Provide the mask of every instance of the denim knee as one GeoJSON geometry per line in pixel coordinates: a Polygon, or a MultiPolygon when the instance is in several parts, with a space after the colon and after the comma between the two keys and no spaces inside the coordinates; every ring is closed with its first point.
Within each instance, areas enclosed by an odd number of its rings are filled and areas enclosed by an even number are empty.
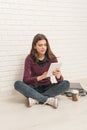
{"type": "Polygon", "coordinates": [[[17,90],[17,89],[20,85],[21,87],[22,81],[16,81],[14,84],[14,88],[17,90]]]}
{"type": "Polygon", "coordinates": [[[64,80],[65,85],[68,90],[70,87],[70,82],[68,80],[64,80]]]}

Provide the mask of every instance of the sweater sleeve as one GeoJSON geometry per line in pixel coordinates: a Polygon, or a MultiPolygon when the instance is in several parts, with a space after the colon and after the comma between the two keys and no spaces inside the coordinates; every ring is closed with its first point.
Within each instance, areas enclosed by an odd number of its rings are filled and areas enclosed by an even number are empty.
{"type": "Polygon", "coordinates": [[[58,82],[60,82],[64,80],[63,76],[61,75],[60,79],[58,79],[56,78],[58,82]]]}
{"type": "Polygon", "coordinates": [[[25,61],[24,72],[23,81],[27,84],[33,84],[31,83],[37,84],[39,82],[37,80],[37,76],[33,76],[32,78],[31,71],[32,61],[31,60],[28,56],[25,61]]]}

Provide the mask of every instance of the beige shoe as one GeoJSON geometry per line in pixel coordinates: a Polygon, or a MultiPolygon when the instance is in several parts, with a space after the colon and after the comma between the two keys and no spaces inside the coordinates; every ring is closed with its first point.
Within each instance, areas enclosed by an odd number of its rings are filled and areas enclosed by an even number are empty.
{"type": "Polygon", "coordinates": [[[46,104],[50,105],[51,106],[56,109],[57,107],[58,109],[58,101],[57,97],[50,97],[50,99],[49,97],[45,103],[46,104]]]}
{"type": "Polygon", "coordinates": [[[34,104],[38,104],[39,102],[37,100],[30,98],[28,98],[28,106],[30,107],[34,105],[34,104]]]}

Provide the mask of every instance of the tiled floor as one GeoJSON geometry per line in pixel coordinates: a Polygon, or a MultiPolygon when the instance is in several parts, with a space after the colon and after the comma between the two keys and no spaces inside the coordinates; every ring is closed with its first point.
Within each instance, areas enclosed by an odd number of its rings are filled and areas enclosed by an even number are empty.
{"type": "MultiPolygon", "coordinates": [[[[8,92],[9,93],[4,92],[0,94],[0,130],[87,130],[87,96],[81,97],[78,98],[80,99],[76,102],[72,101],[72,99],[63,95],[58,96],[59,104],[59,105],[58,109],[54,109],[50,106],[44,105],[35,105],[30,108],[27,107],[27,101],[25,97],[13,90],[14,91],[8,92]]],[[[79,81],[86,90],[87,88],[87,80],[85,79],[83,80],[78,80],[78,83],[79,81]]]]}

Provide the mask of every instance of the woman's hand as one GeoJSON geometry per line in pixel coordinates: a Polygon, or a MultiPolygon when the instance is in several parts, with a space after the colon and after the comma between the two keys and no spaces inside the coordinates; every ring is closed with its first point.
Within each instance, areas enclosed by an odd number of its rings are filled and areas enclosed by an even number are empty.
{"type": "Polygon", "coordinates": [[[37,77],[37,81],[39,81],[45,79],[47,76],[47,72],[44,72],[42,75],[37,77]]]}
{"type": "Polygon", "coordinates": [[[60,79],[61,75],[61,71],[59,69],[55,69],[57,70],[53,71],[53,75],[58,79],[60,79]]]}

